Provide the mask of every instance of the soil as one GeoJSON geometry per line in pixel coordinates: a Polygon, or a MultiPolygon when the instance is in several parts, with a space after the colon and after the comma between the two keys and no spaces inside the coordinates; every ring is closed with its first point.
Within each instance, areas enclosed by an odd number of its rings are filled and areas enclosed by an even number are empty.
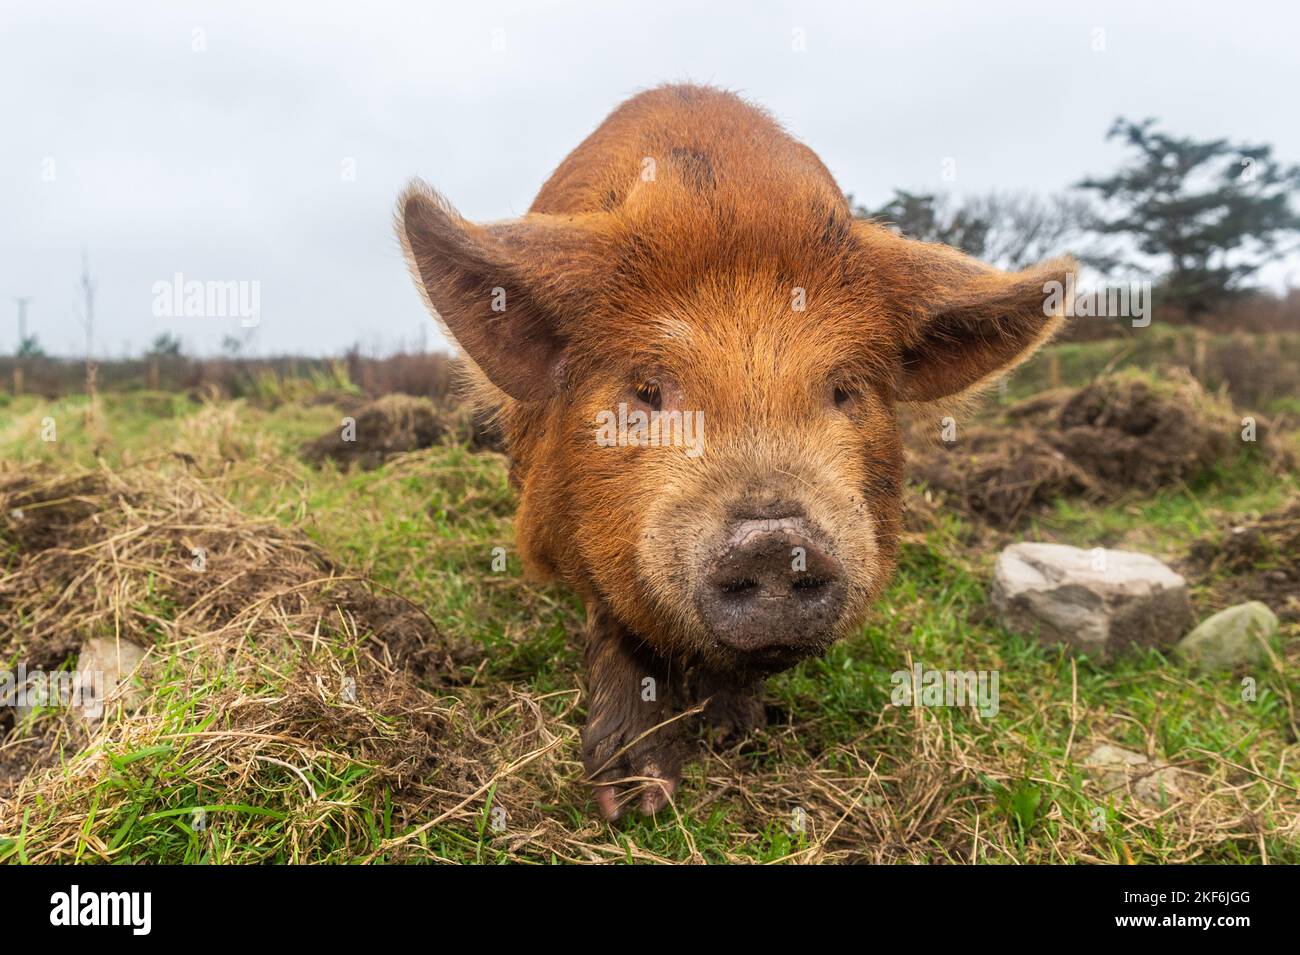
{"type": "Polygon", "coordinates": [[[1259,455],[1273,467],[1289,466],[1289,458],[1277,442],[1271,422],[1255,416],[1255,442],[1242,441],[1243,419],[1220,397],[1207,394],[1192,377],[1175,373],[1160,381],[1138,374],[1115,374],[1077,390],[1065,389],[1045,393],[1006,409],[997,423],[959,428],[957,440],[947,444],[934,440],[928,431],[912,426],[909,444],[909,475],[951,503],[998,528],[1014,528],[1027,516],[1061,498],[1111,503],[1135,492],[1147,494],[1212,477],[1217,468],[1232,463],[1235,454],[1259,455]]]}
{"type": "Polygon", "coordinates": [[[302,447],[302,455],[309,462],[319,466],[325,460],[332,460],[344,467],[354,464],[368,470],[376,468],[395,455],[433,446],[444,438],[465,443],[473,450],[503,451],[499,434],[494,428],[464,409],[443,409],[427,399],[398,394],[391,394],[346,413],[356,422],[352,429],[334,428],[302,447]]]}
{"type": "Polygon", "coordinates": [[[1296,498],[1271,513],[1243,521],[1236,518],[1223,526],[1220,532],[1197,541],[1179,569],[1191,580],[1208,589],[1213,610],[1256,599],[1270,607],[1282,621],[1300,622],[1300,498],[1296,498]]]}

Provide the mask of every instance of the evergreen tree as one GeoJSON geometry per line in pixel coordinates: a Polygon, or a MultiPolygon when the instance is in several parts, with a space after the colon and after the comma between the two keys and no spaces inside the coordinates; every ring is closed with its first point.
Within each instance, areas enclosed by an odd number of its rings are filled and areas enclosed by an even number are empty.
{"type": "Polygon", "coordinates": [[[1290,206],[1291,193],[1300,185],[1300,167],[1279,164],[1268,145],[1234,145],[1223,139],[1205,141],[1176,137],[1156,130],[1152,118],[1136,124],[1121,117],[1114,122],[1107,138],[1124,140],[1135,154],[1132,162],[1109,177],[1085,179],[1079,187],[1096,192],[1114,214],[1101,217],[1095,226],[1102,234],[1128,236],[1140,254],[1163,261],[1168,270],[1160,285],[1165,300],[1195,318],[1250,288],[1250,278],[1264,265],[1288,253],[1287,243],[1300,229],[1300,217],[1290,206]]]}

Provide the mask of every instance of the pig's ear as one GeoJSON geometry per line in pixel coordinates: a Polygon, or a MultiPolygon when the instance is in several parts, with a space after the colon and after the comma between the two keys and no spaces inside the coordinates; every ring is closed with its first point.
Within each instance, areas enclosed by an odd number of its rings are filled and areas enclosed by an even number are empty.
{"type": "Polygon", "coordinates": [[[1066,277],[1076,266],[1066,257],[1016,273],[1004,272],[945,246],[890,237],[895,241],[885,282],[895,291],[895,314],[902,317],[901,335],[903,346],[898,398],[904,401],[931,401],[961,392],[1020,363],[1052,337],[1063,319],[1066,277]]]}
{"type": "Polygon", "coordinates": [[[575,294],[578,260],[585,257],[585,230],[557,217],[534,215],[506,222],[478,225],[465,221],[440,195],[418,180],[411,183],[398,201],[397,227],[407,262],[429,305],[454,340],[496,386],[518,401],[547,398],[558,386],[565,344],[563,321],[567,294],[575,294]]]}

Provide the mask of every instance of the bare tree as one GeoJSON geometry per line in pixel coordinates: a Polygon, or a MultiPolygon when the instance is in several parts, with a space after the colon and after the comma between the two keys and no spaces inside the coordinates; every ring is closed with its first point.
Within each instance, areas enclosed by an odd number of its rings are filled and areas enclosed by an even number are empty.
{"type": "Polygon", "coordinates": [[[856,216],[881,220],[908,238],[947,244],[1003,268],[1017,270],[1069,252],[1092,264],[1096,257],[1092,250],[1093,209],[1085,196],[1061,192],[1044,197],[1030,193],[995,192],[958,199],[946,194],[923,194],[897,190],[888,204],[874,210],[850,202],[856,216]]]}
{"type": "Polygon", "coordinates": [[[1071,253],[1089,258],[1083,246],[1085,237],[1091,228],[1092,210],[1087,198],[1067,193],[1057,193],[1045,197],[1030,193],[994,192],[970,198],[963,204],[971,218],[988,223],[982,258],[1005,269],[1019,270],[1062,254],[1071,253]]]}

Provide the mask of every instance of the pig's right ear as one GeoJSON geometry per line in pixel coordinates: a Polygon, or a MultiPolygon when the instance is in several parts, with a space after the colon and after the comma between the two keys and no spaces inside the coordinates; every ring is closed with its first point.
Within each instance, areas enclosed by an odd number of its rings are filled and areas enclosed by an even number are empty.
{"type": "Polygon", "coordinates": [[[461,348],[496,386],[515,399],[527,401],[548,397],[558,387],[565,344],[563,317],[576,303],[565,301],[581,292],[574,280],[587,250],[586,230],[571,221],[543,215],[479,226],[463,219],[440,195],[418,180],[411,183],[398,201],[397,226],[407,262],[432,311],[461,348]]]}

